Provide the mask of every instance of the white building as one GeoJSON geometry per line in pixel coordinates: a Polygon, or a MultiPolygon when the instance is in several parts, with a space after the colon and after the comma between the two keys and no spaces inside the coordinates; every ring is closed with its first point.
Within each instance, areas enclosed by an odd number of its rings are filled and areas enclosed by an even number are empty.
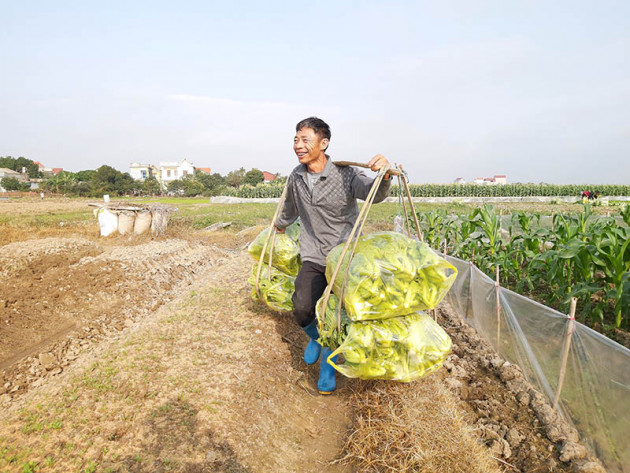
{"type": "Polygon", "coordinates": [[[164,189],[171,182],[182,178],[188,175],[194,175],[195,169],[192,163],[185,159],[179,162],[160,162],[158,174],[159,174],[158,180],[161,182],[164,189]]]}
{"type": "Polygon", "coordinates": [[[133,179],[143,181],[151,177],[157,177],[158,170],[154,165],[148,164],[135,163],[131,163],[129,167],[131,168],[129,173],[133,179]]]}

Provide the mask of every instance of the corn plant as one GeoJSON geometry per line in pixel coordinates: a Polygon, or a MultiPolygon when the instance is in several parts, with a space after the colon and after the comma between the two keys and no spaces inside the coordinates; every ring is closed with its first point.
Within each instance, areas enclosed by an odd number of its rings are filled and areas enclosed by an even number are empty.
{"type": "Polygon", "coordinates": [[[553,217],[554,230],[541,226],[541,214],[516,213],[511,216],[508,233],[500,229],[501,218],[491,206],[486,205],[466,215],[450,216],[443,212],[423,212],[419,219],[427,238],[434,247],[439,247],[440,242],[448,241],[451,254],[464,259],[471,259],[474,252],[474,263],[487,274],[493,276],[496,265],[502,268],[501,283],[527,294],[559,310],[567,311],[571,297],[577,297],[582,316],[617,327],[627,324],[630,299],[630,205],[620,211],[621,220],[614,218],[596,218],[587,204],[579,214],[558,214],[553,217]]]}

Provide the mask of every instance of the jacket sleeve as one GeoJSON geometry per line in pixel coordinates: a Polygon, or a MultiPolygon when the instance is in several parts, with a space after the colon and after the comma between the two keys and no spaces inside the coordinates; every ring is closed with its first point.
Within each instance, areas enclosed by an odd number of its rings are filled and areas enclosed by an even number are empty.
{"type": "MultiPolygon", "coordinates": [[[[362,171],[356,171],[351,182],[353,197],[365,201],[375,179],[367,176],[362,171]]],[[[390,175],[389,179],[383,179],[377,191],[374,199],[374,203],[378,203],[384,200],[389,194],[392,180],[390,175]]]]}
{"type": "Polygon", "coordinates": [[[297,220],[298,216],[298,208],[295,199],[293,182],[294,184],[294,176],[293,174],[289,176],[287,183],[287,191],[283,208],[279,216],[274,223],[278,229],[283,230],[297,220]]]}

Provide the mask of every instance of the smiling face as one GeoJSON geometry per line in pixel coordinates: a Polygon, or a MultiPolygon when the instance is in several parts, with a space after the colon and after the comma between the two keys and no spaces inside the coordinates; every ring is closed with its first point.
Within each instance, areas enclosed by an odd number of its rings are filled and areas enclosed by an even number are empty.
{"type": "Polygon", "coordinates": [[[328,145],[329,140],[316,134],[312,128],[304,127],[298,131],[294,139],[294,150],[300,163],[307,165],[310,171],[319,172],[315,170],[321,163],[325,164],[326,158],[324,153],[328,145]]]}

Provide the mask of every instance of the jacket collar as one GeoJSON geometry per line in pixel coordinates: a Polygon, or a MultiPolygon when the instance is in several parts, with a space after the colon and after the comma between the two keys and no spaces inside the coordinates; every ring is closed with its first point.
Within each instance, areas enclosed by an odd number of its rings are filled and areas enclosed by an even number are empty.
{"type": "MultiPolygon", "coordinates": [[[[321,173],[320,178],[327,178],[331,170],[334,165],[329,155],[326,154],[327,161],[325,166],[321,173]]],[[[297,172],[304,180],[306,182],[308,170],[306,164],[301,164],[298,168],[297,172]]]]}

